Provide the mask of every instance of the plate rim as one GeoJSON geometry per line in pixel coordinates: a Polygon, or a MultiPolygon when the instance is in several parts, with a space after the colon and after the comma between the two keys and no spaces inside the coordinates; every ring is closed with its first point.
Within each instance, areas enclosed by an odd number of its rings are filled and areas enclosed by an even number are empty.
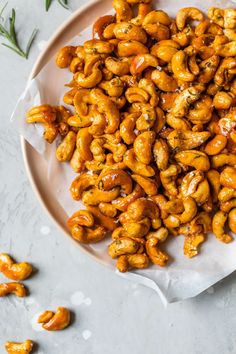
{"type": "MultiPolygon", "coordinates": [[[[111,265],[97,255],[93,254],[86,246],[90,245],[84,245],[74,240],[70,234],[53,215],[49,207],[45,201],[36,182],[34,178],[33,171],[30,165],[29,158],[28,159],[29,148],[33,148],[21,134],[20,136],[20,143],[24,166],[26,171],[26,174],[30,183],[30,185],[40,204],[45,212],[61,232],[67,237],[69,236],[72,241],[79,247],[82,252],[88,255],[97,262],[110,269],[114,269],[111,265]]],[[[53,46],[58,39],[62,32],[78,17],[79,17],[91,7],[95,6],[97,4],[102,3],[103,0],[91,0],[86,4],[81,6],[66,19],[54,32],[41,52],[36,60],[28,77],[26,85],[40,72],[44,58],[53,46]]]]}

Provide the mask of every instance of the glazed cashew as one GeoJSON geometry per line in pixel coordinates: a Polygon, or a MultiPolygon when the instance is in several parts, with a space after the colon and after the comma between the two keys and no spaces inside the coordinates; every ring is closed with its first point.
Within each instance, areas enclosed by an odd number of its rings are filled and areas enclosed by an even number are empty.
{"type": "Polygon", "coordinates": [[[220,175],[220,183],[225,187],[229,188],[236,189],[236,168],[228,166],[224,168],[220,175]]]}
{"type": "Polygon", "coordinates": [[[224,166],[224,165],[228,165],[233,167],[236,166],[236,155],[232,153],[222,153],[217,155],[216,155],[211,158],[211,164],[213,168],[218,168],[224,166]]]}
{"type": "Polygon", "coordinates": [[[160,138],[156,140],[153,149],[153,153],[155,161],[159,170],[166,170],[168,166],[169,154],[169,148],[165,140],[160,138]]]}
{"type": "Polygon", "coordinates": [[[38,319],[38,323],[43,323],[42,327],[46,330],[51,331],[55,331],[62,330],[69,326],[70,322],[70,311],[67,309],[63,307],[58,307],[55,313],[51,311],[47,311],[42,314],[38,319]]]}
{"type": "Polygon", "coordinates": [[[201,171],[208,171],[210,167],[210,162],[206,154],[197,150],[185,150],[176,154],[175,157],[176,161],[181,163],[181,164],[193,167],[198,170],[201,171]]]}
{"type": "Polygon", "coordinates": [[[104,94],[103,93],[100,89],[93,89],[90,94],[91,102],[96,105],[98,104],[98,111],[106,116],[107,124],[106,128],[105,129],[105,133],[109,133],[107,134],[113,133],[116,131],[119,125],[120,121],[120,114],[114,103],[111,101],[109,97],[104,94]]]}
{"type": "Polygon", "coordinates": [[[158,246],[159,240],[155,237],[151,238],[146,241],[146,250],[149,257],[153,263],[162,267],[166,265],[169,259],[169,256],[165,252],[160,250],[158,246]]]}
{"type": "Polygon", "coordinates": [[[115,187],[115,188],[109,191],[104,191],[95,187],[85,192],[84,191],[82,198],[83,203],[87,205],[97,205],[101,202],[110,202],[115,199],[117,198],[120,193],[120,189],[119,187],[115,187]]]}
{"type": "Polygon", "coordinates": [[[171,114],[175,117],[183,117],[187,115],[189,108],[189,106],[198,100],[204,88],[203,86],[198,86],[194,87],[191,87],[182,91],[176,98],[174,102],[173,107],[171,111],[171,114]]]}
{"type": "Polygon", "coordinates": [[[186,7],[188,8],[183,8],[180,10],[178,12],[176,16],[176,24],[179,30],[181,31],[185,28],[187,20],[201,21],[204,19],[204,15],[203,14],[199,9],[192,7],[186,7]]]}
{"type": "Polygon", "coordinates": [[[199,254],[199,247],[205,240],[204,234],[198,234],[196,235],[189,235],[185,237],[184,241],[184,245],[183,249],[184,251],[184,255],[188,257],[189,258],[191,258],[199,254]]]}
{"type": "Polygon", "coordinates": [[[219,191],[218,196],[218,198],[220,202],[224,202],[228,201],[233,198],[236,198],[236,190],[232,188],[224,187],[219,191]]]}
{"type": "Polygon", "coordinates": [[[126,166],[132,170],[135,173],[142,176],[147,177],[151,177],[155,175],[155,172],[153,168],[137,160],[137,158],[135,154],[134,149],[129,149],[125,154],[123,160],[126,166]]]}
{"type": "Polygon", "coordinates": [[[126,98],[129,103],[139,102],[141,103],[145,103],[149,101],[149,95],[146,91],[141,88],[137,87],[131,87],[127,89],[125,94],[126,98]]]}
{"type": "Polygon", "coordinates": [[[117,215],[117,210],[115,206],[110,203],[108,203],[101,202],[98,207],[99,207],[100,212],[106,216],[113,218],[117,215]]]}
{"type": "Polygon", "coordinates": [[[181,170],[180,166],[176,165],[170,165],[168,169],[165,170],[160,172],[160,176],[161,182],[166,191],[172,196],[176,196],[178,193],[178,191],[176,185],[176,180],[178,176],[178,175],[181,171],[181,170]]]}
{"type": "Polygon", "coordinates": [[[114,16],[110,15],[106,15],[99,18],[98,18],[93,25],[93,37],[94,39],[97,34],[99,38],[99,39],[103,40],[104,38],[104,37],[103,33],[106,27],[114,22],[114,16]]]}
{"type": "Polygon", "coordinates": [[[87,190],[87,189],[96,185],[98,178],[99,177],[95,174],[91,175],[91,174],[84,173],[75,178],[75,179],[72,183],[70,189],[71,195],[74,200],[80,200],[82,197],[83,192],[87,190]]]}
{"type": "Polygon", "coordinates": [[[117,49],[117,53],[119,57],[128,57],[135,56],[140,54],[144,54],[148,53],[148,49],[143,43],[139,42],[136,40],[123,40],[118,43],[117,49]]]}
{"type": "Polygon", "coordinates": [[[131,254],[135,254],[138,250],[140,246],[140,243],[130,238],[126,237],[122,237],[116,240],[115,240],[109,245],[108,250],[109,255],[114,259],[122,255],[131,254]]]}
{"type": "Polygon", "coordinates": [[[147,40],[147,37],[145,32],[142,28],[131,23],[125,22],[120,22],[122,23],[117,23],[115,27],[114,28],[114,33],[116,38],[120,40],[135,40],[141,43],[145,44],[147,40]]]}
{"type": "Polygon", "coordinates": [[[205,147],[205,150],[204,150],[207,154],[208,155],[218,155],[225,147],[227,143],[227,139],[225,136],[218,134],[213,139],[209,141],[205,147]]]}
{"type": "Polygon", "coordinates": [[[193,109],[189,109],[188,119],[194,124],[204,124],[210,121],[212,116],[213,110],[213,103],[211,98],[207,95],[203,95],[200,99],[193,104],[193,109]]]}
{"type": "Polygon", "coordinates": [[[76,148],[75,148],[74,152],[70,161],[70,165],[74,172],[79,173],[83,171],[84,170],[85,162],[81,155],[80,150],[76,148]]]}
{"type": "Polygon", "coordinates": [[[146,68],[150,67],[154,67],[154,68],[158,66],[158,60],[154,55],[148,54],[139,54],[133,58],[130,68],[130,73],[135,76],[142,74],[142,73],[146,68]]]}
{"type": "Polygon", "coordinates": [[[135,112],[139,112],[139,114],[141,110],[141,114],[139,117],[136,122],[136,128],[140,131],[144,131],[149,130],[155,125],[157,116],[157,109],[154,108],[151,104],[147,103],[133,103],[133,108],[135,112]]]}
{"type": "Polygon", "coordinates": [[[5,344],[5,348],[8,354],[28,354],[32,351],[34,343],[30,340],[27,340],[22,343],[10,342],[6,342],[5,344]]]}
{"type": "Polygon", "coordinates": [[[169,39],[170,35],[170,32],[169,27],[171,23],[171,19],[170,18],[164,11],[159,10],[155,10],[150,12],[145,16],[145,17],[143,21],[142,26],[148,34],[159,41],[162,40],[169,39]]]}
{"type": "Polygon", "coordinates": [[[136,134],[134,132],[135,127],[139,114],[137,113],[130,113],[132,114],[128,114],[122,121],[120,125],[120,134],[125,143],[129,145],[133,143],[134,142],[136,138],[136,134]]]}
{"type": "Polygon", "coordinates": [[[171,65],[174,75],[177,79],[188,82],[190,82],[194,81],[195,76],[190,72],[187,66],[187,56],[185,52],[180,50],[175,54],[174,54],[172,58],[171,65]]]}
{"type": "Polygon", "coordinates": [[[207,171],[206,175],[211,188],[211,194],[213,202],[215,203],[218,201],[218,197],[220,190],[220,173],[216,170],[212,169],[208,171],[207,171]]]}
{"type": "Polygon", "coordinates": [[[73,131],[69,131],[69,132],[57,148],[56,153],[56,159],[57,157],[58,161],[63,162],[70,161],[72,157],[73,153],[75,149],[76,143],[76,135],[73,131]]]}
{"type": "Polygon", "coordinates": [[[72,46],[67,46],[65,47],[60,49],[57,55],[56,59],[56,63],[59,68],[65,68],[69,67],[73,59],[76,55],[76,47],[72,46]]]}
{"type": "Polygon", "coordinates": [[[21,263],[15,263],[12,258],[8,255],[4,253],[0,253],[0,272],[1,272],[8,278],[17,281],[21,281],[27,279],[31,274],[33,270],[32,266],[28,263],[25,262],[21,263]]]}
{"type": "Polygon", "coordinates": [[[0,297],[4,297],[10,294],[13,294],[18,297],[25,297],[27,293],[26,294],[26,289],[24,285],[20,283],[15,282],[11,282],[9,283],[1,283],[0,286],[0,297]]]}
{"type": "MultiPolygon", "coordinates": [[[[151,225],[150,219],[146,217],[139,221],[132,221],[132,220],[123,224],[124,229],[127,233],[129,237],[137,239],[137,238],[141,238],[147,235],[150,229],[151,225]]],[[[158,228],[159,226],[159,224],[155,224],[157,225],[158,228]]]]}
{"type": "Polygon", "coordinates": [[[147,131],[142,133],[137,136],[134,142],[134,152],[138,160],[142,163],[147,165],[151,163],[152,157],[152,146],[155,140],[155,136],[156,136],[155,132],[149,131],[147,131]]]}
{"type": "Polygon", "coordinates": [[[103,190],[108,191],[112,189],[117,186],[121,186],[121,192],[125,194],[130,194],[132,191],[132,180],[128,173],[122,170],[118,170],[114,169],[109,171],[109,170],[100,176],[98,180],[98,188],[103,190]]]}
{"type": "Polygon", "coordinates": [[[166,92],[174,92],[177,90],[178,86],[177,82],[175,78],[165,73],[165,71],[157,69],[152,72],[151,77],[152,80],[159,89],[166,92]]]}
{"type": "Polygon", "coordinates": [[[187,131],[173,130],[167,137],[168,144],[170,145],[172,149],[176,149],[176,148],[180,150],[190,149],[194,149],[203,144],[209,138],[211,134],[209,132],[205,131],[201,132],[187,131]]]}
{"type": "Polygon", "coordinates": [[[119,210],[122,211],[126,211],[129,205],[133,202],[139,198],[144,196],[145,194],[143,190],[138,183],[136,186],[134,188],[132,193],[125,197],[121,197],[114,200],[113,200],[112,204],[119,210]]]}
{"type": "Polygon", "coordinates": [[[208,201],[210,194],[210,188],[208,182],[204,177],[204,173],[198,170],[196,170],[190,172],[186,174],[182,181],[180,188],[180,190],[182,197],[185,197],[190,196],[195,199],[196,202],[200,205],[201,205],[208,201]]]}
{"type": "Polygon", "coordinates": [[[106,233],[106,229],[102,226],[94,225],[94,218],[91,212],[85,211],[86,210],[81,210],[75,213],[68,219],[67,224],[71,232],[72,237],[76,240],[82,243],[90,243],[97,242],[105,238],[106,233]]]}
{"type": "Polygon", "coordinates": [[[131,23],[132,23],[138,26],[141,26],[144,20],[144,19],[148,13],[152,10],[152,8],[151,4],[147,3],[142,3],[141,1],[138,6],[138,13],[136,17],[131,19],[131,23]]]}
{"type": "Polygon", "coordinates": [[[215,55],[214,55],[200,63],[199,68],[200,66],[200,73],[198,77],[198,81],[203,84],[209,83],[214,77],[215,73],[220,62],[220,60],[219,56],[215,55]]]}
{"type": "Polygon", "coordinates": [[[225,213],[221,211],[219,211],[215,213],[215,214],[212,221],[212,226],[213,232],[218,240],[219,240],[224,243],[228,243],[232,241],[233,240],[232,236],[231,236],[225,232],[224,228],[227,220],[228,215],[225,213]]]}
{"type": "Polygon", "coordinates": [[[149,263],[149,259],[145,253],[141,254],[137,253],[138,254],[127,255],[123,255],[118,258],[117,263],[117,269],[121,272],[127,272],[128,270],[137,269],[143,269],[148,267],[149,263]]]}
{"type": "Polygon", "coordinates": [[[184,212],[179,216],[179,219],[182,225],[183,224],[190,222],[196,215],[198,210],[197,205],[195,201],[192,197],[186,197],[188,198],[184,198],[183,201],[184,212]]]}
{"type": "Polygon", "coordinates": [[[128,58],[117,58],[109,57],[105,59],[105,65],[107,69],[115,75],[119,76],[123,76],[124,75],[129,74],[130,70],[130,64],[129,60],[126,59],[128,58]]]}
{"type": "Polygon", "coordinates": [[[99,85],[102,89],[106,91],[107,95],[113,97],[119,97],[123,94],[124,88],[124,84],[121,80],[120,78],[114,78],[109,81],[102,81],[99,85]]]}
{"type": "Polygon", "coordinates": [[[80,87],[88,89],[88,88],[92,88],[99,84],[101,82],[102,78],[102,73],[100,69],[99,70],[100,62],[96,62],[94,65],[90,74],[86,76],[86,74],[79,72],[76,73],[74,78],[77,83],[80,87]]]}
{"type": "Polygon", "coordinates": [[[236,208],[232,209],[229,213],[228,218],[228,223],[229,227],[232,232],[236,233],[236,208]]]}
{"type": "Polygon", "coordinates": [[[222,86],[226,84],[232,79],[235,72],[236,66],[236,59],[234,58],[224,58],[221,62],[215,74],[214,81],[218,86],[222,86]]]}
{"type": "Polygon", "coordinates": [[[124,0],[113,0],[112,5],[114,8],[116,12],[116,18],[117,22],[130,21],[132,18],[133,17],[132,10],[129,4],[124,0]]]}
{"type": "Polygon", "coordinates": [[[170,63],[172,59],[173,55],[177,53],[180,47],[178,43],[172,40],[162,40],[155,44],[151,47],[151,54],[155,56],[165,62],[170,63]]]}
{"type": "Polygon", "coordinates": [[[223,92],[225,91],[220,91],[219,93],[218,91],[214,97],[213,102],[215,109],[219,110],[223,109],[227,110],[228,109],[232,106],[235,100],[235,96],[231,93],[223,92]]]}
{"type": "Polygon", "coordinates": [[[145,177],[135,174],[131,175],[132,179],[136,181],[143,189],[146,194],[152,196],[157,194],[158,188],[158,183],[154,180],[147,177],[145,177]]]}
{"type": "Polygon", "coordinates": [[[208,16],[213,22],[217,24],[221,27],[224,27],[224,11],[223,9],[219,9],[214,7],[212,7],[208,9],[208,16]]]}
{"type": "Polygon", "coordinates": [[[215,45],[214,47],[217,55],[219,55],[223,57],[232,57],[236,56],[236,42],[235,40],[228,43],[221,45],[223,44],[215,45]]]}

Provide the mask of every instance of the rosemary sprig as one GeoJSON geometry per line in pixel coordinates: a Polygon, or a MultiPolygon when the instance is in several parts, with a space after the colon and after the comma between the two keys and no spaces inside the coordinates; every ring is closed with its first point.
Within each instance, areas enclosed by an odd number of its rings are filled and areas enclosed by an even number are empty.
{"type": "Polygon", "coordinates": [[[2,36],[11,44],[2,43],[2,45],[13,51],[22,57],[26,59],[27,59],[29,55],[30,49],[37,33],[37,29],[34,29],[28,41],[25,52],[22,50],[18,42],[17,36],[15,28],[16,14],[15,9],[12,9],[11,17],[9,17],[9,29],[8,29],[1,23],[3,19],[2,16],[3,12],[7,5],[6,3],[5,5],[0,12],[0,36],[2,36]]]}
{"type": "MultiPolygon", "coordinates": [[[[65,8],[65,9],[69,9],[68,4],[68,0],[57,0],[59,4],[65,8]]],[[[46,11],[48,11],[52,3],[52,0],[45,0],[45,5],[46,11]]]]}

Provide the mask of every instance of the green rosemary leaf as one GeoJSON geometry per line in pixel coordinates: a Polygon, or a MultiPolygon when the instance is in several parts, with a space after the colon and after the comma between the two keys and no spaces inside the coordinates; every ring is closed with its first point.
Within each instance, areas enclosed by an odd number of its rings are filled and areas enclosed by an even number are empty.
{"type": "Polygon", "coordinates": [[[28,58],[29,53],[33,42],[38,32],[38,29],[34,29],[28,41],[26,49],[26,53],[24,54],[26,54],[26,58],[28,58]]]}
{"type": "Polygon", "coordinates": [[[51,5],[52,1],[53,0],[45,0],[45,5],[46,11],[48,11],[51,5]]]}
{"type": "Polygon", "coordinates": [[[68,4],[68,0],[58,0],[58,3],[63,7],[68,10],[69,8],[68,4]]]}

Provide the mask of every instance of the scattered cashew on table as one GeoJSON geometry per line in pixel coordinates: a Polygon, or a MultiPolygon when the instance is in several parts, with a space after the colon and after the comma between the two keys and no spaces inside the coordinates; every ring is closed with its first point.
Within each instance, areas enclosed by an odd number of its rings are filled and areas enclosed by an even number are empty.
{"type": "Polygon", "coordinates": [[[105,239],[110,231],[112,241],[108,248],[109,255],[117,261],[118,271],[125,272],[132,269],[144,269],[152,263],[158,266],[166,266],[170,258],[164,249],[166,240],[179,235],[184,236],[183,254],[191,259],[199,253],[199,247],[206,239],[207,234],[212,231],[218,240],[225,243],[231,242],[233,238],[229,231],[236,232],[236,32],[236,9],[209,8],[207,17],[196,7],[181,8],[174,19],[161,9],[153,10],[151,0],[113,0],[115,15],[103,16],[93,24],[93,38],[77,46],[67,46],[59,50],[56,60],[57,67],[70,70],[73,79],[67,86],[71,88],[64,96],[65,106],[52,106],[47,103],[28,110],[26,119],[27,123],[41,123],[44,128],[44,139],[51,144],[59,134],[61,140],[56,151],[56,157],[60,163],[69,162],[72,168],[78,175],[71,185],[70,192],[73,199],[84,203],[86,209],[75,212],[68,220],[67,224],[73,238],[82,243],[94,243],[105,239]]]}

